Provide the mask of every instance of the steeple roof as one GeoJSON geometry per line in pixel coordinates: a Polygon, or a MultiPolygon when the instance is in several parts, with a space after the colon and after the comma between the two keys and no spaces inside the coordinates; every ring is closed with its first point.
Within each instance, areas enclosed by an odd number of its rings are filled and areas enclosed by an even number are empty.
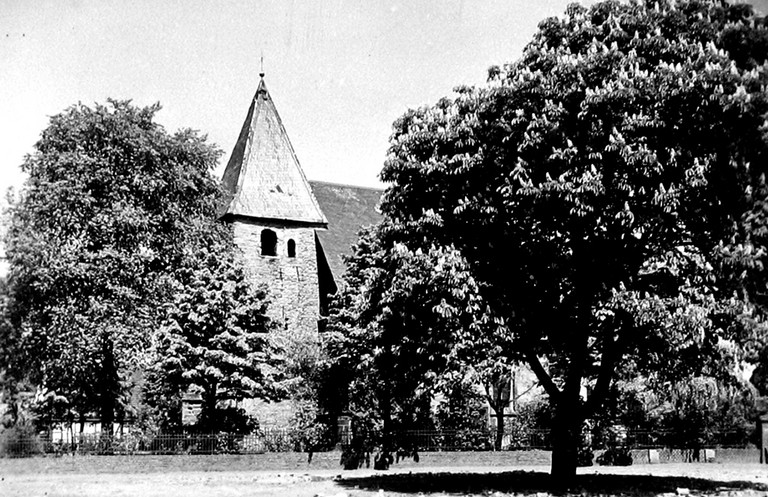
{"type": "Polygon", "coordinates": [[[234,215],[266,220],[291,221],[323,227],[327,227],[327,220],[314,196],[297,158],[284,127],[261,74],[261,79],[241,131],[223,175],[223,185],[228,195],[228,202],[224,207],[222,215],[234,215]]]}

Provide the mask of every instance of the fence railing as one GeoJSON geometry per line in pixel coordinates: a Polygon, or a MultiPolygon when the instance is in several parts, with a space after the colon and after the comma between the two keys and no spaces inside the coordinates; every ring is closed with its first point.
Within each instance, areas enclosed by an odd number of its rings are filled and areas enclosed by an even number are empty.
{"type": "MultiPolygon", "coordinates": [[[[209,434],[187,433],[148,433],[131,432],[108,437],[101,434],[76,434],[70,439],[58,439],[44,435],[32,437],[0,437],[0,456],[23,456],[37,454],[249,454],[330,449],[334,447],[307,447],[305,433],[292,430],[272,428],[262,428],[256,433],[245,435],[223,433],[209,434]]],[[[618,444],[628,449],[657,449],[696,450],[707,448],[741,448],[749,445],[749,436],[742,431],[707,433],[695,439],[681,438],[679,433],[659,431],[627,431],[618,444]]],[[[441,451],[493,450],[496,434],[495,430],[412,430],[396,433],[399,443],[422,452],[441,451]]],[[[544,430],[517,430],[505,432],[502,441],[502,450],[550,450],[552,446],[551,432],[544,430]]],[[[589,445],[597,451],[617,444],[616,438],[601,432],[588,435],[589,445]]],[[[339,432],[335,446],[345,446],[351,442],[351,432],[339,432]]]]}
{"type": "MultiPolygon", "coordinates": [[[[696,434],[689,434],[672,431],[649,431],[627,430],[624,445],[637,449],[665,447],[665,448],[734,447],[732,448],[743,447],[750,443],[750,432],[742,430],[707,432],[696,434]]],[[[606,433],[602,433],[595,438],[594,445],[607,446],[611,444],[610,436],[606,433]]]]}
{"type": "MultiPolygon", "coordinates": [[[[410,430],[401,432],[396,435],[399,442],[409,447],[413,447],[421,451],[489,450],[493,450],[495,444],[496,430],[410,430]]],[[[502,448],[506,450],[525,449],[551,449],[550,431],[546,430],[506,431],[502,438],[502,448]]]]}
{"type": "Polygon", "coordinates": [[[39,440],[40,444],[39,450],[46,453],[111,454],[248,454],[274,452],[303,451],[307,449],[301,433],[285,429],[269,429],[250,434],[214,433],[207,434],[193,433],[157,433],[153,434],[131,433],[109,437],[101,434],[79,434],[70,440],[57,440],[42,436],[39,440]]]}

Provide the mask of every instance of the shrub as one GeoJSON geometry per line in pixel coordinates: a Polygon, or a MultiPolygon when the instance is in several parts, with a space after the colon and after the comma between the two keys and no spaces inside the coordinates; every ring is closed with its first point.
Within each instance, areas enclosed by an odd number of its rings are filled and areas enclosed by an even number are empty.
{"type": "Polygon", "coordinates": [[[212,412],[203,411],[197,424],[190,430],[200,433],[225,433],[242,435],[246,435],[258,431],[259,424],[256,418],[248,414],[244,409],[237,407],[219,407],[212,412]]]}
{"type": "Polygon", "coordinates": [[[28,425],[15,425],[0,432],[0,456],[5,457],[28,457],[42,453],[43,443],[35,432],[34,426],[28,425]]]}
{"type": "Polygon", "coordinates": [[[308,453],[309,462],[311,462],[313,453],[320,450],[329,449],[333,447],[336,438],[331,428],[320,418],[318,406],[313,401],[305,400],[299,400],[294,403],[295,410],[290,422],[290,436],[293,443],[293,449],[297,451],[303,451],[308,453]]]}
{"type": "Polygon", "coordinates": [[[593,465],[593,452],[590,446],[582,445],[578,447],[577,458],[577,467],[588,467],[593,465]]]}
{"type": "Polygon", "coordinates": [[[260,430],[259,434],[261,435],[264,451],[269,452],[288,452],[293,450],[295,446],[295,442],[294,437],[289,430],[279,429],[266,429],[264,430],[260,430]]]}
{"type": "Polygon", "coordinates": [[[597,462],[599,465],[610,466],[627,466],[632,465],[633,460],[629,449],[622,447],[612,447],[607,450],[597,458],[597,462]]]}
{"type": "Polygon", "coordinates": [[[351,436],[347,444],[342,447],[342,451],[340,463],[345,470],[352,470],[370,466],[371,460],[371,456],[378,441],[376,429],[374,425],[371,421],[360,416],[356,416],[352,418],[351,429],[351,436]]]}

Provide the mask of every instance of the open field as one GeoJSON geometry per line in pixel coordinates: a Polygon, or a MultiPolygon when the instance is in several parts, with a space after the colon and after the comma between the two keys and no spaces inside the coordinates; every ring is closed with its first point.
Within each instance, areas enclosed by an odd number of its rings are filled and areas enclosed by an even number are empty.
{"type": "MultiPolygon", "coordinates": [[[[422,465],[408,461],[385,472],[369,470],[341,471],[335,453],[321,454],[309,466],[303,454],[282,453],[253,456],[109,456],[18,459],[0,459],[0,496],[179,496],[202,497],[231,496],[365,496],[470,495],[474,496],[545,495],[549,488],[546,465],[525,466],[488,464],[493,454],[500,463],[504,462],[504,453],[464,453],[447,466],[422,465]]],[[[572,495],[652,495],[675,494],[678,489],[688,489],[692,495],[753,496],[768,495],[768,467],[755,464],[708,463],[681,464],[639,465],[621,468],[594,467],[581,469],[572,495]]]]}

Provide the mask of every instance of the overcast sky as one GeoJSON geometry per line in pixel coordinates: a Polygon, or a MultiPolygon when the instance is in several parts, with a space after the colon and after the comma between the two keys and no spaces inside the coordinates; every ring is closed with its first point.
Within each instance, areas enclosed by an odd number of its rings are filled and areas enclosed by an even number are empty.
{"type": "Polygon", "coordinates": [[[543,18],[564,13],[568,0],[421,0],[417,1],[287,0],[208,1],[202,0],[49,0],[0,0],[0,191],[23,182],[19,166],[25,154],[30,153],[49,117],[79,101],[89,105],[111,98],[130,99],[143,106],[159,101],[164,107],[157,119],[171,132],[183,126],[201,130],[224,151],[217,174],[223,170],[257,86],[262,52],[267,84],[307,176],[311,179],[375,186],[385,156],[392,122],[408,108],[433,103],[460,84],[481,84],[490,65],[516,60],[543,18]]]}

